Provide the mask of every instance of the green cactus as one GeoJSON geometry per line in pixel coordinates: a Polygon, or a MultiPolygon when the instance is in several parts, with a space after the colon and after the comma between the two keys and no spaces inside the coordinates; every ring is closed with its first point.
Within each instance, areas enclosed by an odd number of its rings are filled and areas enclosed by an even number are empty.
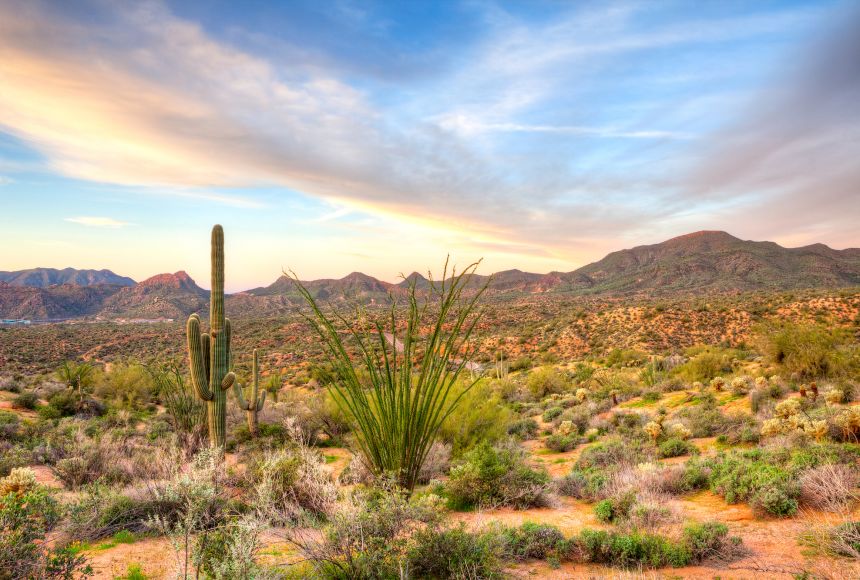
{"type": "Polygon", "coordinates": [[[260,394],[259,383],[258,356],[258,349],[254,349],[253,354],[252,385],[250,398],[246,401],[242,389],[238,383],[234,382],[233,387],[235,396],[238,402],[240,408],[246,412],[248,426],[251,435],[256,436],[258,428],[258,414],[263,408],[267,393],[264,389],[260,394]]]}
{"type": "Polygon", "coordinates": [[[229,371],[230,363],[230,346],[231,330],[230,321],[224,315],[224,241],[223,228],[219,225],[215,225],[212,230],[211,245],[211,258],[212,262],[210,308],[210,330],[208,334],[201,332],[199,316],[195,313],[190,316],[187,323],[187,335],[192,383],[199,398],[206,402],[210,445],[223,448],[226,440],[226,392],[235,382],[235,374],[229,371]]]}

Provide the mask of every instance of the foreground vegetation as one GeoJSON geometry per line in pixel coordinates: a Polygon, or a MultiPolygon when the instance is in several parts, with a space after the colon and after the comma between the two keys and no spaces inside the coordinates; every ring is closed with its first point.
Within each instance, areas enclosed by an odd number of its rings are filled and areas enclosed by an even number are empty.
{"type": "MultiPolygon", "coordinates": [[[[309,314],[330,356],[309,356],[299,371],[258,364],[259,351],[229,348],[238,335],[216,306],[212,334],[201,334],[199,317],[189,321],[192,375],[179,359],[67,360],[49,373],[14,374],[0,380],[0,578],[154,577],[271,578],[492,578],[526,574],[580,576],[616,570],[681,569],[719,577],[724,570],[804,577],[856,577],[860,560],[860,519],[857,509],[860,457],[860,356],[856,309],[839,313],[841,324],[805,319],[759,320],[742,341],[720,340],[672,350],[594,347],[590,354],[565,358],[550,348],[524,351],[528,338],[489,340],[476,314],[477,296],[454,284],[438,305],[409,302],[404,310],[366,311],[334,321],[317,308],[309,314]],[[226,336],[226,343],[214,343],[218,369],[206,367],[205,338],[226,336]],[[119,569],[105,555],[129,553],[119,569]],[[768,529],[780,539],[778,547],[767,543],[768,529]],[[246,401],[241,385],[253,385],[246,401]]],[[[251,334],[269,354],[273,338],[251,334]]],[[[858,304],[850,295],[840,305],[858,304]]]]}

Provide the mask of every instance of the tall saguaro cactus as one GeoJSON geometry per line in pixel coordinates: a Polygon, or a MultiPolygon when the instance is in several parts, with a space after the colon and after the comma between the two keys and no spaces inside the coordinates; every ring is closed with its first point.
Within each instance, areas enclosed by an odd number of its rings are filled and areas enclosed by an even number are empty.
{"type": "Polygon", "coordinates": [[[224,315],[224,237],[222,225],[214,225],[211,236],[211,265],[210,330],[209,334],[201,332],[200,319],[196,313],[190,316],[187,323],[187,337],[191,376],[193,385],[199,398],[206,402],[210,445],[214,447],[223,447],[226,440],[226,391],[235,383],[235,375],[229,371],[231,330],[230,321],[224,315]]]}
{"type": "Polygon", "coordinates": [[[253,355],[252,384],[250,398],[246,401],[241,386],[236,382],[233,383],[234,392],[239,405],[246,413],[249,430],[252,436],[256,436],[258,428],[258,414],[263,408],[267,393],[265,389],[258,395],[260,391],[259,384],[258,350],[254,348],[253,355]]]}

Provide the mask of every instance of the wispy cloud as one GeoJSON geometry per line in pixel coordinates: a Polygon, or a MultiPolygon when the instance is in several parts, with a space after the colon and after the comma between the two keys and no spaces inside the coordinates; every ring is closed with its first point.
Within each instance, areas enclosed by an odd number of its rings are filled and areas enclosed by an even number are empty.
{"type": "Polygon", "coordinates": [[[108,217],[86,216],[80,216],[76,217],[72,217],[64,218],[65,221],[82,225],[89,227],[117,229],[131,225],[130,222],[121,221],[108,217]]]}
{"type": "MultiPolygon", "coordinates": [[[[481,246],[566,256],[586,242],[598,251],[616,246],[620,232],[630,236],[671,226],[669,214],[694,202],[676,175],[690,148],[708,140],[698,126],[713,113],[706,91],[668,96],[647,83],[647,67],[636,99],[613,99],[620,89],[603,78],[621,76],[627,69],[619,55],[655,55],[656,51],[726,43],[783,31],[809,18],[812,9],[667,23],[640,19],[648,3],[583,4],[544,20],[526,20],[491,4],[479,3],[482,36],[460,50],[458,57],[415,86],[374,85],[374,79],[353,79],[315,54],[296,49],[257,54],[213,36],[197,23],[177,17],[161,1],[118,5],[94,1],[77,10],[54,10],[49,2],[0,2],[0,127],[42,152],[52,170],[73,178],[123,185],[244,207],[260,207],[254,199],[218,191],[275,184],[323,199],[337,207],[321,223],[358,211],[462,234],[481,246]]],[[[672,59],[667,68],[678,79],[701,68],[691,55],[691,64],[672,59]]],[[[721,216],[707,209],[699,221],[721,216]]]]}
{"type": "Polygon", "coordinates": [[[8,185],[9,184],[13,183],[13,179],[2,175],[0,175],[0,186],[8,185]]]}

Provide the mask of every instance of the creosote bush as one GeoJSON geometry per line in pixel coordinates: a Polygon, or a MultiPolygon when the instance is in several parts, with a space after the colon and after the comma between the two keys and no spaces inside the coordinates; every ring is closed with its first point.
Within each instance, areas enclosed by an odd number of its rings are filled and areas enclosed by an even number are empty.
{"type": "Polygon", "coordinates": [[[511,442],[493,447],[486,443],[480,445],[466,455],[463,462],[451,469],[449,480],[445,486],[444,491],[454,509],[466,509],[477,507],[509,506],[522,509],[547,505],[550,500],[550,479],[546,471],[533,469],[526,464],[525,452],[515,443],[511,442]]]}

